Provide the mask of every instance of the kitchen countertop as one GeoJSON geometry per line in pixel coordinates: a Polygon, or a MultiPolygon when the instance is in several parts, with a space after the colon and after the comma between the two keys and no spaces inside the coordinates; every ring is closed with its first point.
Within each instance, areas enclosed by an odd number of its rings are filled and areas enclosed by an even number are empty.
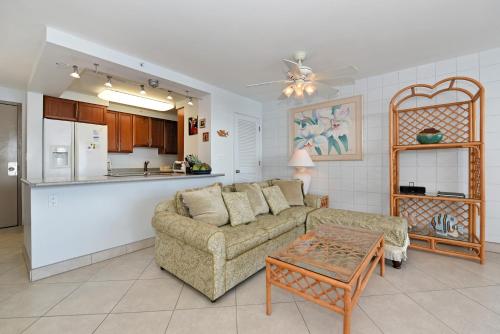
{"type": "Polygon", "coordinates": [[[224,173],[216,173],[201,175],[174,173],[167,173],[165,174],[154,174],[145,176],[141,175],[137,176],[99,176],[93,177],[63,178],[28,179],[21,178],[21,183],[22,182],[30,187],[41,187],[60,186],[77,185],[88,184],[107,183],[130,182],[156,181],[161,180],[177,180],[182,179],[207,178],[224,176],[224,173]]]}

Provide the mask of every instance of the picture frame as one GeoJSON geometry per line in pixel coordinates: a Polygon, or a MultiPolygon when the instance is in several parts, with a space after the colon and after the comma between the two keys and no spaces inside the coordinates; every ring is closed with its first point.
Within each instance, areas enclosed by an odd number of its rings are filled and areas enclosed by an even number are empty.
{"type": "Polygon", "coordinates": [[[188,120],[188,132],[189,136],[198,134],[198,118],[197,116],[195,117],[189,117],[188,120]]]}
{"type": "Polygon", "coordinates": [[[313,161],[346,160],[363,160],[362,136],[363,132],[363,124],[362,95],[355,96],[323,102],[292,109],[289,112],[290,129],[289,134],[289,142],[290,156],[297,149],[306,148],[313,161]]]}
{"type": "Polygon", "coordinates": [[[201,118],[199,121],[199,128],[205,128],[206,126],[206,120],[205,118],[201,118]]]}
{"type": "Polygon", "coordinates": [[[203,142],[208,142],[209,140],[209,132],[204,132],[202,135],[203,142]]]}

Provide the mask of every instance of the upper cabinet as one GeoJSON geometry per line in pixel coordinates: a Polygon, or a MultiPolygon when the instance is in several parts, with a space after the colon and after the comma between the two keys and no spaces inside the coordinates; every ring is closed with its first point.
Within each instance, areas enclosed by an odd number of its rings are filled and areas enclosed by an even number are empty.
{"type": "Polygon", "coordinates": [[[44,96],[44,117],[54,119],[70,121],[75,121],[102,125],[106,123],[106,106],[98,105],[88,103],[70,100],[47,96],[44,96]]]}
{"type": "Polygon", "coordinates": [[[108,152],[115,153],[133,153],[133,115],[130,114],[112,111],[106,111],[106,124],[108,128],[108,152]]]}
{"type": "Polygon", "coordinates": [[[81,122],[96,124],[105,124],[105,116],[107,108],[105,106],[92,104],[83,102],[78,102],[77,119],[80,123],[81,122]]]}
{"type": "Polygon", "coordinates": [[[44,96],[44,117],[47,118],[63,120],[70,121],[77,121],[77,106],[78,102],[70,100],[52,97],[48,96],[44,96]]]}
{"type": "Polygon", "coordinates": [[[178,142],[177,138],[178,134],[177,127],[178,121],[164,120],[164,140],[163,149],[159,153],[166,154],[178,154],[178,142]]]}
{"type": "Polygon", "coordinates": [[[150,147],[159,148],[159,152],[163,151],[164,141],[164,120],[160,119],[152,118],[150,120],[150,147]]]}
{"type": "Polygon", "coordinates": [[[133,147],[150,147],[150,118],[145,116],[135,115],[133,117],[133,147]]]}

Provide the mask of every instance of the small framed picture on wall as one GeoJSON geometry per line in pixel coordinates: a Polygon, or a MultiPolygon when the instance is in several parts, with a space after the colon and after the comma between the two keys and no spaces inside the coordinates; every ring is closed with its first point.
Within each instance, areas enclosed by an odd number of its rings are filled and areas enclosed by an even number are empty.
{"type": "Polygon", "coordinates": [[[206,126],[206,120],[205,118],[201,118],[199,121],[199,128],[205,128],[206,126]]]}
{"type": "Polygon", "coordinates": [[[203,135],[203,142],[208,142],[209,140],[209,132],[204,132],[203,135]]]}
{"type": "Polygon", "coordinates": [[[197,135],[198,133],[198,118],[197,116],[195,117],[190,117],[188,118],[188,122],[189,128],[188,133],[190,136],[193,135],[197,135]]]}

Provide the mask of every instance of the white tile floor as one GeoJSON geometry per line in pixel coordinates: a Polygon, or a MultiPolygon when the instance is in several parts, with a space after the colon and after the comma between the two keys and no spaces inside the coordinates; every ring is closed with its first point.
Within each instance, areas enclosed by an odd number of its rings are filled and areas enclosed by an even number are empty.
{"type": "MultiPolygon", "coordinates": [[[[339,315],[278,290],[273,291],[273,312],[271,316],[265,316],[265,294],[264,275],[262,271],[241,284],[214,303],[190,287],[160,269],[153,260],[153,247],[33,283],[29,283],[21,253],[22,231],[18,229],[0,230],[0,334],[15,333],[156,333],[225,333],[292,334],[341,333],[342,321],[339,315]]],[[[409,259],[399,271],[388,265],[384,279],[374,274],[353,315],[353,333],[500,333],[500,254],[488,253],[487,263],[483,266],[469,261],[410,250],[409,259]]]]}

